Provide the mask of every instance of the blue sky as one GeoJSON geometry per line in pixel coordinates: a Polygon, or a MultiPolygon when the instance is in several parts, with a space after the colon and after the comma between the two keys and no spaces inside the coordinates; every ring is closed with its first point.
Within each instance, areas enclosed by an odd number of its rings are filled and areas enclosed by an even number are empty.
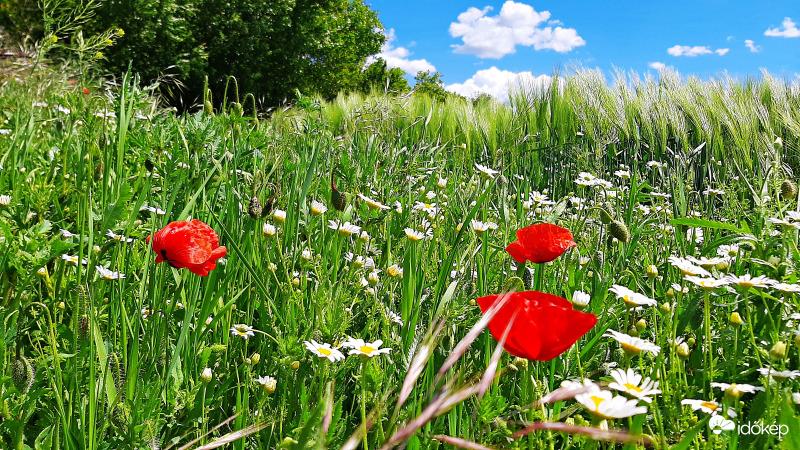
{"type": "Polygon", "coordinates": [[[503,98],[509,84],[525,78],[545,77],[556,71],[567,73],[575,66],[602,69],[609,80],[614,67],[628,71],[657,74],[659,68],[671,67],[683,75],[696,75],[702,78],[728,73],[740,79],[760,75],[762,68],[779,77],[797,81],[800,70],[800,0],[692,0],[620,0],[613,2],[581,0],[460,1],[384,0],[365,0],[379,15],[389,37],[380,55],[392,67],[400,67],[413,76],[418,70],[435,70],[440,72],[448,89],[471,97],[482,91],[503,98]]]}

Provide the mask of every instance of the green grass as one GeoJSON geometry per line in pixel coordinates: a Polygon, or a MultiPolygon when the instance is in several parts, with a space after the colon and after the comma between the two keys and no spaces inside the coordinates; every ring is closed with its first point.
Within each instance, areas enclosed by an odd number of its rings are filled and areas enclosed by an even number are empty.
{"type": "Polygon", "coordinates": [[[408,448],[451,448],[446,435],[501,448],[599,448],[589,435],[548,429],[511,440],[512,435],[534,422],[599,425],[575,400],[531,406],[566,380],[608,381],[611,367],[630,368],[661,383],[646,414],[607,422],[608,428],[648,436],[657,448],[797,447],[800,425],[791,393],[799,391],[798,380],[767,381],[756,369],[800,370],[800,356],[795,341],[797,295],[773,289],[697,289],[667,260],[671,256],[714,257],[722,245],[739,244],[735,260],[710,269],[714,276],[751,274],[796,284],[797,230],[767,222],[798,210],[797,200],[780,196],[782,181],[796,178],[800,129],[800,90],[765,73],[758,81],[682,79],[666,71],[657,79],[620,76],[608,84],[597,72],[585,71],[555,80],[549,88],[516,92],[510,105],[452,99],[442,105],[420,96],[349,95],[317,104],[310,100],[255,120],[230,105],[215,114],[174,115],[157,107],[150,90],[127,76],[112,86],[51,74],[0,83],[0,188],[0,195],[11,195],[10,205],[0,207],[0,273],[3,355],[0,388],[0,448],[161,448],[208,444],[234,431],[232,448],[373,448],[407,439],[408,448]],[[482,397],[474,395],[497,344],[489,333],[480,333],[463,353],[453,351],[481,317],[475,298],[500,292],[515,270],[505,248],[519,228],[538,222],[554,222],[572,231],[579,246],[535,271],[539,290],[571,299],[577,290],[591,295],[587,311],[598,315],[598,324],[570,350],[551,362],[518,361],[503,352],[494,381],[482,397]],[[197,217],[216,229],[228,251],[227,259],[205,278],[158,263],[144,239],[170,222],[197,217]],[[708,415],[681,405],[683,398],[723,402],[738,411],[737,421],[788,424],[789,436],[713,434],[706,425],[708,415]],[[353,355],[332,364],[306,351],[303,340],[339,344],[347,337],[382,341],[392,352],[365,361],[353,355]],[[661,347],[659,355],[626,356],[605,330],[634,334],[661,347]],[[632,312],[608,290],[617,284],[657,300],[658,306],[632,312]],[[602,205],[631,232],[627,243],[614,241],[598,217],[602,205]],[[711,381],[765,386],[765,391],[727,400],[711,381]],[[616,196],[574,183],[582,171],[611,181],[616,196]],[[264,206],[286,211],[285,220],[248,215],[253,196],[264,206]],[[370,237],[346,236],[328,227],[329,219],[361,226],[370,237]],[[331,208],[331,177],[348,201],[344,212],[331,208]],[[380,273],[369,282],[367,269],[344,257],[371,257],[380,273]],[[123,280],[103,280],[95,271],[99,265],[126,274],[123,280]],[[416,243],[406,238],[405,227],[430,230],[429,237],[416,243]],[[470,226],[471,218],[500,225],[480,236],[470,226]],[[258,330],[248,341],[229,332],[236,323],[258,330]],[[254,380],[264,375],[277,379],[272,394],[254,380]],[[365,195],[391,208],[373,211],[357,194],[365,195]],[[417,201],[437,204],[435,215],[413,209],[417,201]],[[480,176],[476,163],[502,172],[493,179],[480,176]],[[311,213],[312,200],[330,207],[322,216],[311,213]],[[457,360],[440,378],[436,373],[453,353],[457,360]],[[274,238],[261,233],[265,222],[280,228],[274,238]],[[108,230],[134,239],[127,243],[106,237],[108,230]],[[701,243],[686,234],[695,226],[704,232],[701,243]],[[68,263],[62,254],[87,259],[87,265],[68,263]],[[555,204],[537,204],[533,193],[547,195],[555,204]],[[388,274],[394,264],[403,269],[403,278],[388,274]],[[728,321],[734,311],[744,319],[740,326],[728,321]],[[629,180],[613,175],[625,164],[629,180]],[[206,367],[214,373],[207,383],[200,377],[206,367]],[[164,210],[163,216],[144,209],[145,205],[164,210]],[[650,160],[666,163],[661,169],[648,166],[650,160]],[[25,374],[27,360],[37,373],[25,374]],[[708,187],[725,194],[703,194],[708,187]]]}

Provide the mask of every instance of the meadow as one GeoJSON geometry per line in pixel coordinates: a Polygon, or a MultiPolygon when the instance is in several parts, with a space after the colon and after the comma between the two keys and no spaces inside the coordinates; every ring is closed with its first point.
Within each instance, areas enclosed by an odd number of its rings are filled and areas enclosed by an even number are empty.
{"type": "MultiPolygon", "coordinates": [[[[800,84],[765,74],[752,80],[686,78],[665,70],[655,78],[621,73],[611,81],[591,69],[555,77],[552,84],[515,91],[508,105],[489,99],[436,102],[423,95],[343,94],[331,102],[305,97],[283,108],[253,113],[254,97],[239,95],[232,80],[227,91],[212,93],[222,106],[179,115],[159,106],[154,88],[127,74],[115,81],[87,79],[68,71],[41,70],[0,80],[0,335],[3,350],[0,384],[0,449],[196,448],[520,448],[800,448],[800,328],[797,173],[800,168],[800,84]],[[510,355],[490,332],[478,298],[533,291],[569,300],[568,311],[595,315],[596,323],[573,344],[546,361],[510,355]],[[215,231],[226,252],[204,276],[179,265],[157,239],[168,224],[197,219],[215,231]],[[549,262],[519,263],[505,250],[525,227],[546,222],[570,231],[575,244],[549,262]]],[[[571,324],[538,312],[505,328],[519,336],[558,335],[571,324]]]]}

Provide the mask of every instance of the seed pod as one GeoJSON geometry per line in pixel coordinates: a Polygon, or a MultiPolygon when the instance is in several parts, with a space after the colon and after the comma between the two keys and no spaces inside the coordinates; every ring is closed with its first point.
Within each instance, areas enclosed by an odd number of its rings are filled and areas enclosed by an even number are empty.
{"type": "Polygon", "coordinates": [[[531,270],[527,268],[524,269],[522,280],[524,285],[526,289],[532,289],[533,285],[533,278],[531,270]]]}
{"type": "Polygon", "coordinates": [[[781,195],[783,199],[789,200],[793,199],[797,196],[798,190],[797,184],[792,180],[786,178],[781,185],[781,195]]]}
{"type": "Polygon", "coordinates": [[[623,222],[619,221],[612,221],[609,225],[609,230],[610,234],[621,242],[628,242],[630,238],[630,233],[627,227],[623,222]]]}
{"type": "Polygon", "coordinates": [[[608,225],[609,224],[613,221],[613,217],[614,213],[611,207],[607,205],[601,208],[599,213],[601,222],[604,224],[608,225]]]}
{"type": "Polygon", "coordinates": [[[248,209],[248,213],[251,218],[256,219],[262,217],[263,208],[258,198],[256,197],[251,197],[249,203],[248,209]]]}
{"type": "Polygon", "coordinates": [[[33,365],[26,357],[19,353],[12,364],[12,380],[13,384],[18,391],[23,394],[27,394],[32,386],[35,379],[35,369],[33,365]]]}
{"type": "Polygon", "coordinates": [[[331,176],[331,203],[334,208],[339,211],[344,211],[346,204],[346,200],[343,194],[337,190],[334,179],[333,174],[331,176]]]}

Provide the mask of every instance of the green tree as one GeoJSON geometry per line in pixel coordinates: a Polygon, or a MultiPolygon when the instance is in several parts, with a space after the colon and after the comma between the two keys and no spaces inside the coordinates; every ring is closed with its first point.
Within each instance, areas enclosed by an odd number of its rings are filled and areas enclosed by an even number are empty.
{"type": "Polygon", "coordinates": [[[365,68],[362,72],[357,88],[361,91],[367,93],[374,89],[384,91],[399,93],[411,91],[408,81],[405,77],[406,73],[401,68],[394,68],[388,69],[386,61],[382,59],[378,59],[365,68]]]}
{"type": "Polygon", "coordinates": [[[438,101],[443,101],[448,97],[448,92],[444,90],[444,85],[441,79],[442,75],[438,72],[422,71],[415,76],[415,81],[414,92],[420,94],[425,94],[430,96],[438,101]]]}

